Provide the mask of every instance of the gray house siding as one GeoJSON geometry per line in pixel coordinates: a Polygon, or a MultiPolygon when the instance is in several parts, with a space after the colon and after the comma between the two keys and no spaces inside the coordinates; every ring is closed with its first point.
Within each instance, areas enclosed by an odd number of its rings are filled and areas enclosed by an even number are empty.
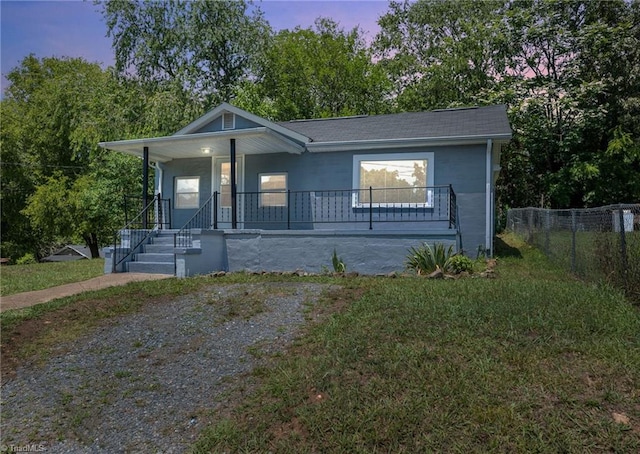
{"type": "MultiPolygon", "coordinates": [[[[197,130],[196,133],[217,132],[222,130],[222,116],[215,119],[197,130]]],[[[246,129],[259,127],[260,125],[257,124],[238,115],[235,115],[235,124],[234,129],[246,129]]]]}
{"type": "MultiPolygon", "coordinates": [[[[464,248],[469,253],[474,252],[480,244],[484,244],[486,221],[485,209],[486,203],[485,193],[486,185],[486,144],[451,147],[412,148],[399,150],[388,149],[372,151],[321,153],[306,153],[300,156],[287,154],[254,155],[245,157],[245,191],[258,193],[258,181],[260,173],[287,172],[289,189],[307,191],[351,189],[353,176],[353,155],[358,154],[372,154],[430,152],[434,152],[434,186],[451,184],[457,197],[458,209],[458,221],[464,248]]],[[[449,226],[444,223],[405,223],[401,225],[391,222],[375,222],[380,220],[380,215],[374,215],[374,229],[444,229],[449,226]]],[[[332,224],[312,223],[318,213],[306,214],[310,222],[296,225],[297,229],[312,229],[332,228],[332,224]]],[[[254,224],[244,226],[248,228],[285,229],[287,224],[254,224]]],[[[280,212],[285,208],[271,208],[273,218],[284,217],[280,212]]],[[[325,204],[328,210],[337,205],[332,199],[325,204]]],[[[340,225],[341,229],[358,228],[355,224],[340,225]]],[[[436,199],[434,205],[447,202],[436,199]]],[[[298,205],[305,203],[298,199],[298,205]]],[[[367,220],[362,216],[357,219],[367,220]]]]}
{"type": "Polygon", "coordinates": [[[485,241],[486,215],[485,209],[486,205],[486,145],[480,145],[461,147],[454,147],[439,150],[435,156],[435,184],[451,184],[456,194],[458,213],[458,226],[460,230],[463,250],[469,255],[474,255],[479,245],[484,245],[485,241]]]}
{"type": "MultiPolygon", "coordinates": [[[[347,152],[305,153],[301,155],[282,153],[245,156],[244,192],[256,194],[248,195],[240,209],[249,211],[262,210],[265,219],[286,219],[285,207],[258,208],[259,177],[261,173],[287,172],[288,186],[291,191],[327,191],[351,189],[353,177],[353,156],[359,154],[434,152],[434,185],[452,185],[457,198],[458,211],[457,218],[464,249],[468,253],[475,253],[479,245],[484,244],[486,223],[486,180],[486,145],[468,145],[462,146],[371,150],[347,152]]],[[[296,207],[317,206],[316,210],[290,214],[297,220],[293,228],[303,230],[336,228],[334,224],[322,222],[323,216],[330,219],[338,210],[347,211],[353,222],[340,225],[341,229],[362,229],[369,216],[361,210],[350,208],[345,201],[336,201],[336,194],[317,193],[315,205],[309,199],[313,194],[292,194],[290,210],[296,211],[296,207]]],[[[171,161],[163,165],[163,194],[174,201],[175,178],[182,176],[200,176],[200,205],[204,204],[211,193],[211,158],[193,158],[171,161]]],[[[374,230],[425,229],[445,229],[449,226],[445,222],[421,223],[407,223],[383,222],[389,214],[383,211],[373,215],[374,230]]],[[[180,228],[196,213],[197,209],[177,209],[172,205],[173,228],[180,228]]],[[[288,225],[284,222],[245,223],[244,228],[253,229],[286,229],[288,225]]],[[[446,204],[446,200],[440,200],[436,197],[433,205],[446,204]]]]}
{"type": "Polygon", "coordinates": [[[171,200],[172,218],[172,227],[179,228],[183,226],[197,211],[197,209],[175,209],[175,181],[176,177],[181,177],[194,176],[200,177],[200,188],[199,186],[200,198],[199,203],[202,206],[210,196],[212,189],[211,173],[212,165],[211,158],[191,158],[171,161],[162,165],[163,173],[163,182],[162,193],[164,198],[168,196],[171,200]]]}

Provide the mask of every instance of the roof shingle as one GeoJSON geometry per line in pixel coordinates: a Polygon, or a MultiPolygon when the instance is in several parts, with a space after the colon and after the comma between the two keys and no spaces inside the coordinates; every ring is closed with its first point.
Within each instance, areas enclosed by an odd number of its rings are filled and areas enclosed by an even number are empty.
{"type": "Polygon", "coordinates": [[[361,116],[308,120],[297,120],[278,123],[279,125],[309,137],[313,142],[332,142],[416,138],[445,138],[512,134],[504,104],[485,107],[475,107],[439,110],[424,112],[409,112],[394,114],[367,116],[361,116]]]}

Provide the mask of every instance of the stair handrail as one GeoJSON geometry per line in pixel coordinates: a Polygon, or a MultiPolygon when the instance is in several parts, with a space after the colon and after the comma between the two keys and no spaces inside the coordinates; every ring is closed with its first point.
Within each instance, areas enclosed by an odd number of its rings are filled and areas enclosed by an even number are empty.
{"type": "Polygon", "coordinates": [[[183,226],[179,231],[174,234],[174,248],[187,248],[192,246],[192,240],[191,229],[196,228],[217,228],[217,203],[218,193],[216,190],[198,210],[183,226]],[[214,204],[213,211],[211,206],[212,202],[214,204]]]}
{"type": "Polygon", "coordinates": [[[143,221],[148,215],[150,209],[155,209],[155,204],[157,201],[159,195],[156,195],[138,215],[124,226],[124,227],[114,234],[114,245],[112,255],[112,272],[116,274],[118,265],[122,263],[128,258],[133,255],[139,246],[150,237],[154,229],[137,229],[131,228],[137,224],[145,224],[143,221]],[[122,247],[118,248],[118,238],[119,232],[128,230],[133,230],[146,232],[136,243],[134,247],[130,238],[130,246],[129,251],[120,258],[118,258],[123,249],[122,247]]]}

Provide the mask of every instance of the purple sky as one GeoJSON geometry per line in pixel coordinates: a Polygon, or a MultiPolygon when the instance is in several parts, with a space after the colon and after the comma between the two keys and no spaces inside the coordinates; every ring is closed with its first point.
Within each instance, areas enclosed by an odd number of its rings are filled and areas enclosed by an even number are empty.
{"type": "MultiPolygon", "coordinates": [[[[106,37],[106,26],[99,11],[99,6],[94,5],[92,1],[67,0],[31,1],[0,0],[0,70],[2,74],[1,87],[3,93],[7,83],[5,76],[10,70],[17,66],[24,57],[33,52],[38,58],[54,56],[59,57],[82,57],[88,61],[101,63],[103,67],[114,64],[114,54],[111,48],[111,39],[106,37]]],[[[379,29],[377,25],[378,18],[388,10],[388,2],[383,0],[350,0],[334,1],[296,0],[282,1],[266,0],[258,3],[265,14],[266,18],[274,29],[293,28],[298,25],[304,28],[311,26],[316,18],[320,16],[332,18],[347,30],[359,25],[365,32],[365,37],[369,40],[373,38],[379,29]]]]}

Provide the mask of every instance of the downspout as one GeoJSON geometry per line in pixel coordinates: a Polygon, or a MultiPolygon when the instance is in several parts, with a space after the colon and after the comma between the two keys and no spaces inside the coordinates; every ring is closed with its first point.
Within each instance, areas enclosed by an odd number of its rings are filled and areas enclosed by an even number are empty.
{"type": "Polygon", "coordinates": [[[493,249],[492,245],[493,235],[493,196],[492,173],[492,147],[493,143],[491,138],[487,140],[486,157],[486,183],[485,198],[486,196],[485,205],[485,249],[488,253],[489,257],[493,257],[493,249]]]}

